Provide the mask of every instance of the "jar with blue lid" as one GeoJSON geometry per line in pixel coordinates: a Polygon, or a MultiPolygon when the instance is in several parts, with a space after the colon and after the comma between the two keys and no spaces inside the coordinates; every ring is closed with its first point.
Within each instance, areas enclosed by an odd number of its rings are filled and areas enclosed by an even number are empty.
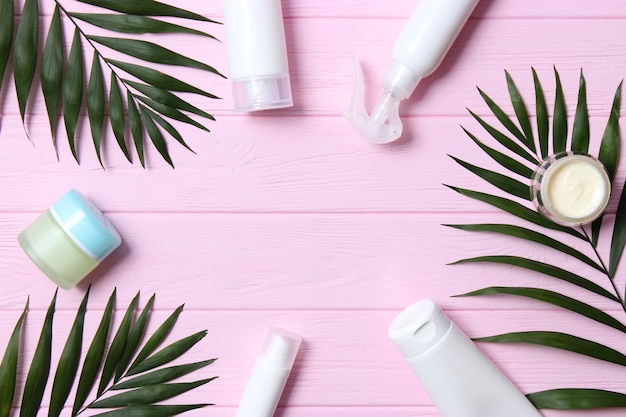
{"type": "Polygon", "coordinates": [[[70,190],[28,226],[18,237],[18,241],[26,253],[42,272],[60,287],[67,290],[72,288],[94,269],[121,244],[121,237],[113,225],[94,204],[75,190],[70,190]]]}

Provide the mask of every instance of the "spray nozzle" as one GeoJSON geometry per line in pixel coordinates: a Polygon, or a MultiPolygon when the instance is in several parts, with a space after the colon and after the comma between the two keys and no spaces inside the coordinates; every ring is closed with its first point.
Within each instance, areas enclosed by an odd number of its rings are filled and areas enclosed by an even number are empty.
{"type": "Polygon", "coordinates": [[[344,112],[344,116],[356,127],[362,137],[373,143],[380,144],[384,144],[392,142],[400,137],[402,133],[402,123],[399,116],[399,104],[402,99],[389,90],[386,90],[370,116],[366,111],[364,99],[364,82],[362,70],[359,62],[355,57],[354,61],[355,71],[355,85],[350,109],[344,112]]]}

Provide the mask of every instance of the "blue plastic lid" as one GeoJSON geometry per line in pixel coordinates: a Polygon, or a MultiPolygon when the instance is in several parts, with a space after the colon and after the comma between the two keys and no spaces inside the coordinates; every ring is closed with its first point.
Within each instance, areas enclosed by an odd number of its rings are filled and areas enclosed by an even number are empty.
{"type": "Polygon", "coordinates": [[[112,224],[94,204],[75,190],[70,190],[51,206],[50,212],[68,235],[85,253],[94,259],[100,261],[104,259],[121,244],[121,237],[112,224]]]}

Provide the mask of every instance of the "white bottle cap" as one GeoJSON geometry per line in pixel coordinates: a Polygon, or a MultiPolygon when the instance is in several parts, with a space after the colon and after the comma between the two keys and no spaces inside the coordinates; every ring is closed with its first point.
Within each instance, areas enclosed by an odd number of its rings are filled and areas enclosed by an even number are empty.
{"type": "Polygon", "coordinates": [[[233,94],[235,111],[242,112],[248,112],[289,107],[293,106],[289,73],[278,75],[260,76],[243,79],[233,80],[233,94]]]}
{"type": "Polygon", "coordinates": [[[261,351],[256,361],[247,385],[237,410],[236,417],[272,417],[274,413],[294,363],[302,338],[295,334],[279,328],[270,328],[266,337],[261,351]]]}

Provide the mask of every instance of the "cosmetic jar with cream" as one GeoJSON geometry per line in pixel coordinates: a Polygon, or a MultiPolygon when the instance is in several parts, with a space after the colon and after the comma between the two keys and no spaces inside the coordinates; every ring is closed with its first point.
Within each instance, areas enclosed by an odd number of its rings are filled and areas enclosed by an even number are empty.
{"type": "Polygon", "coordinates": [[[611,190],[611,184],[607,171],[603,164],[591,155],[571,152],[564,152],[546,158],[537,168],[531,179],[531,197],[539,212],[556,223],[567,226],[578,226],[592,222],[602,214],[608,203],[611,190]]]}
{"type": "Polygon", "coordinates": [[[42,272],[61,288],[68,290],[75,286],[103,260],[121,244],[120,236],[114,227],[98,208],[93,205],[90,201],[75,190],[70,190],[30,224],[18,237],[19,243],[26,253],[42,272]]]}

